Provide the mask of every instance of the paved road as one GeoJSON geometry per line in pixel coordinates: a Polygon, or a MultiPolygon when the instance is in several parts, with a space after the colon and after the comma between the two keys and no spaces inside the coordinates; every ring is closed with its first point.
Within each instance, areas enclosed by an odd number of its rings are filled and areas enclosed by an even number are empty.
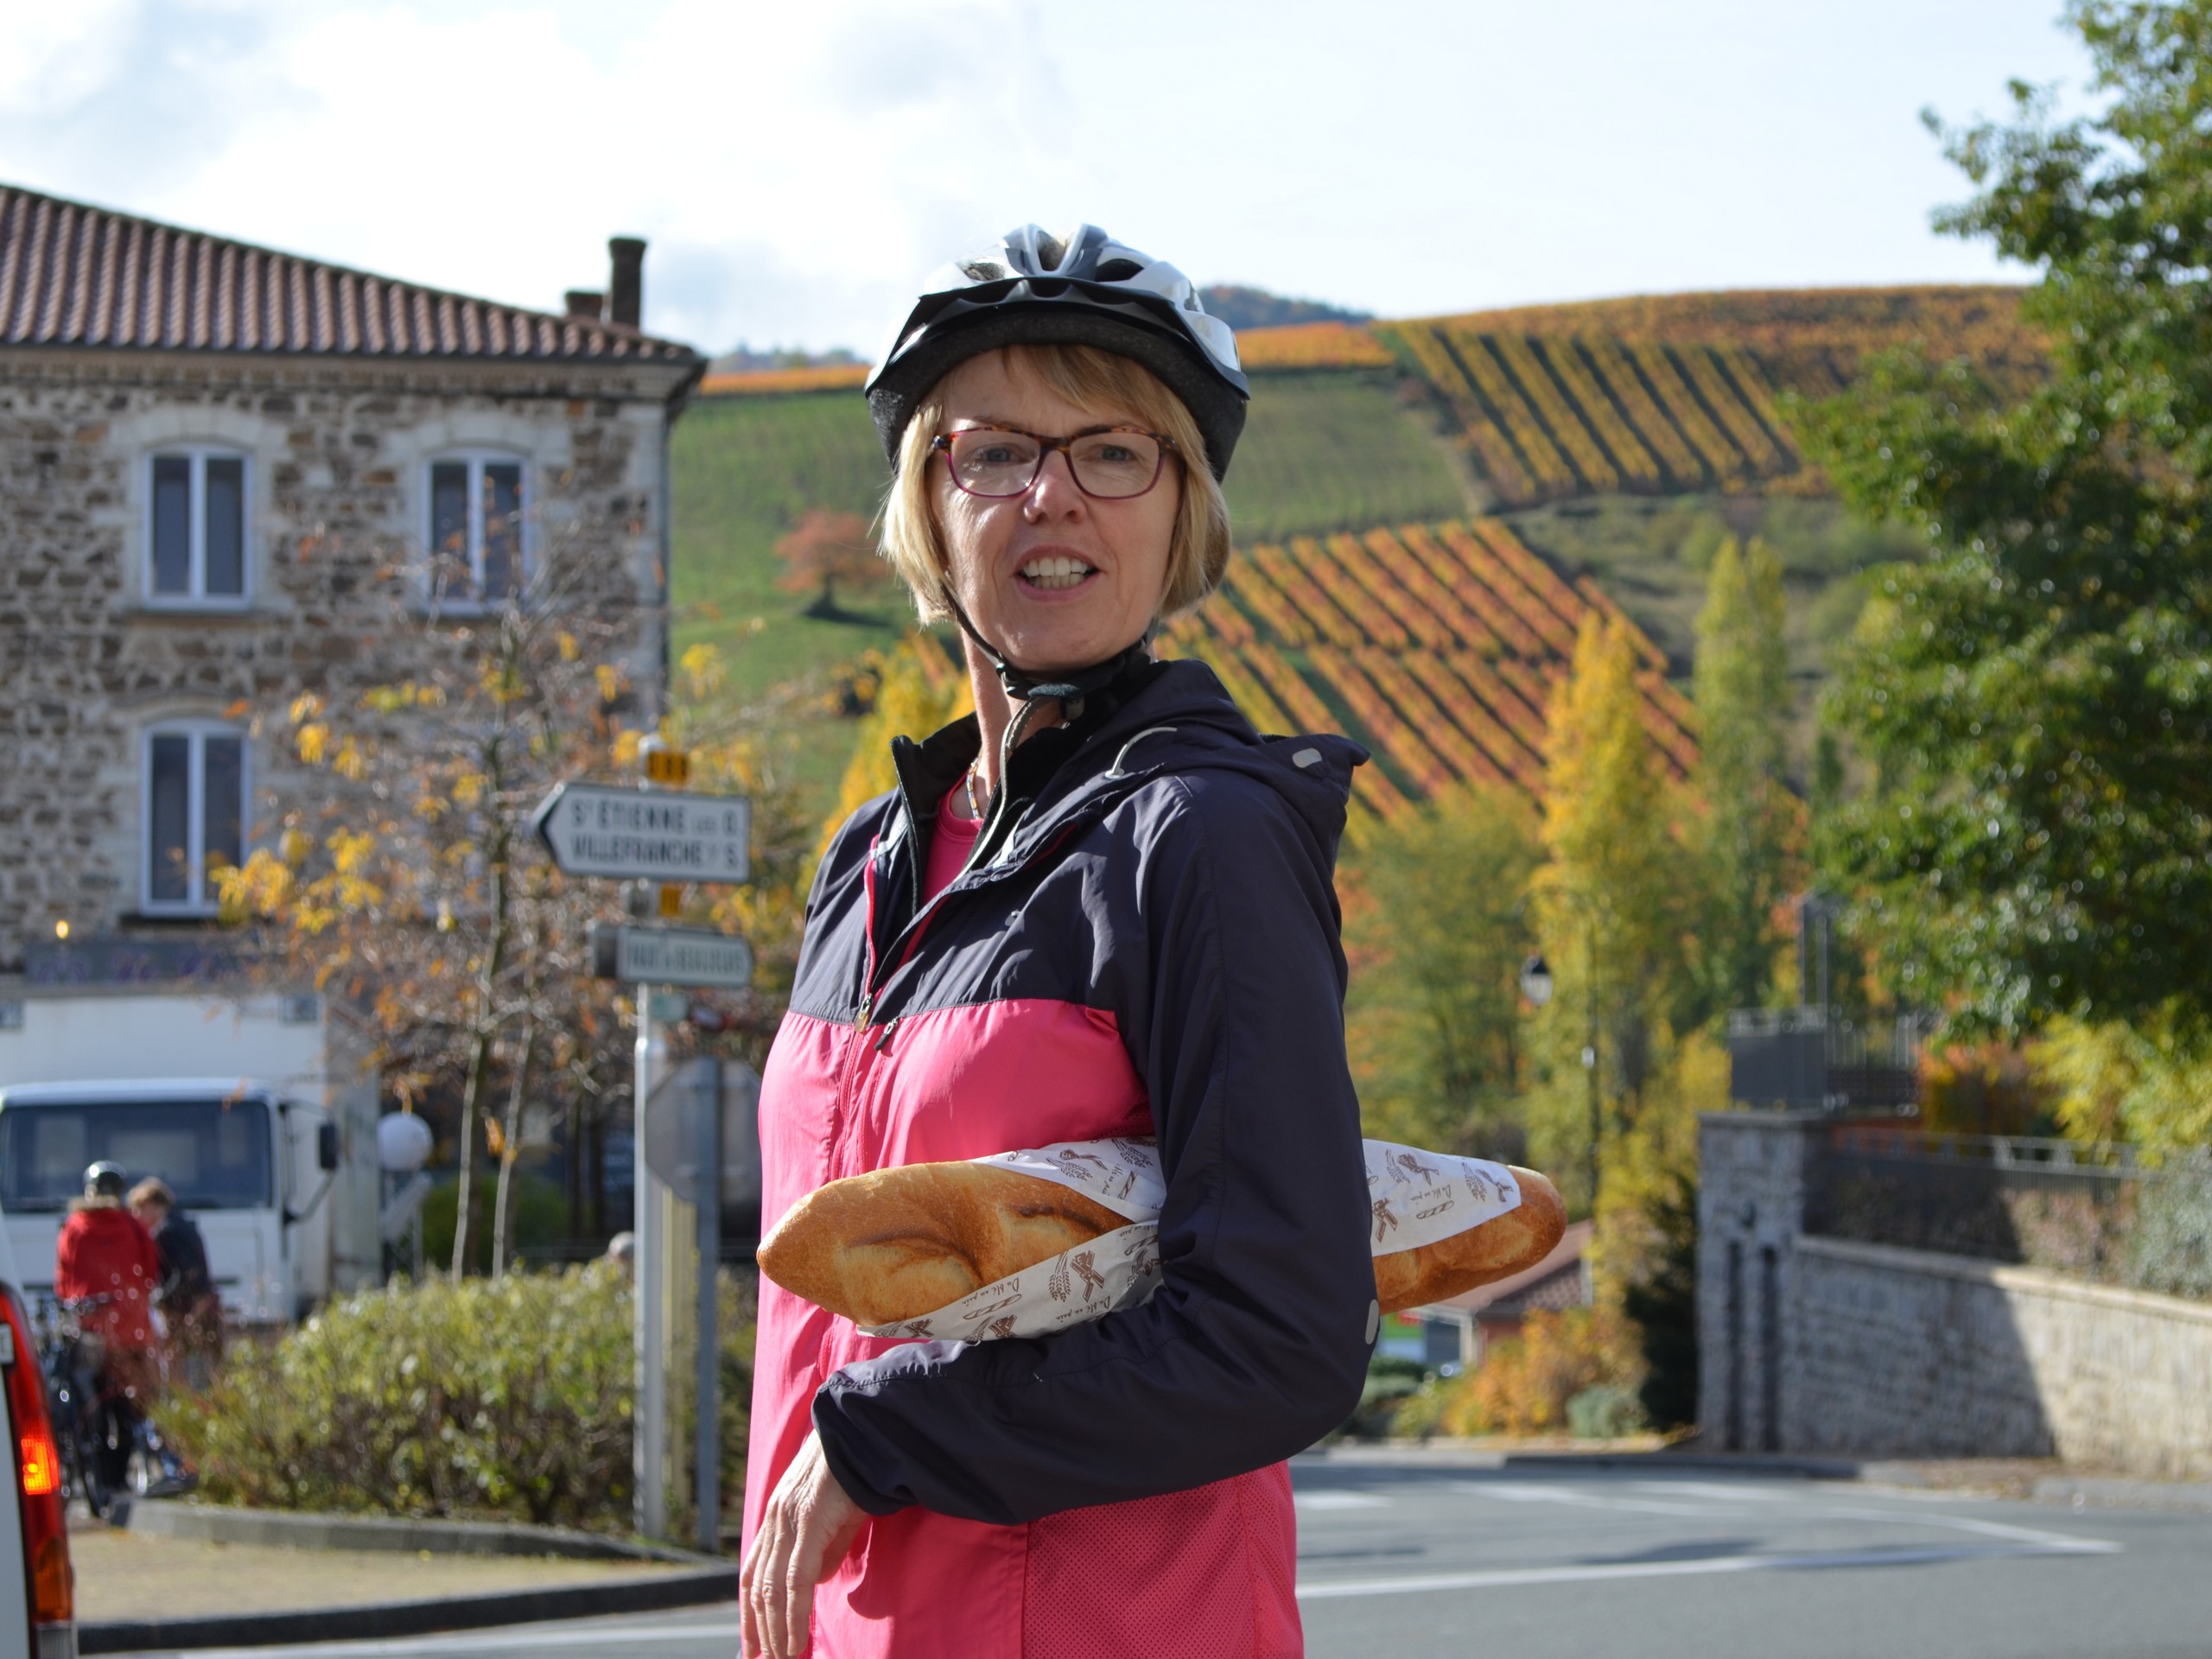
{"type": "MultiPolygon", "coordinates": [[[[1659,1478],[1648,1470],[1512,1470],[1325,1460],[1297,1466],[1301,1543],[1300,1593],[1312,1659],[1427,1659],[1441,1656],[1543,1659],[2204,1659],[2212,1655],[2212,1515],[2074,1510],[1735,1474],[1659,1478]]],[[[721,1609],[426,1638],[198,1654],[195,1659],[523,1659],[534,1655],[601,1654],[654,1659],[729,1659],[736,1642],[733,1612],[721,1609]]]]}

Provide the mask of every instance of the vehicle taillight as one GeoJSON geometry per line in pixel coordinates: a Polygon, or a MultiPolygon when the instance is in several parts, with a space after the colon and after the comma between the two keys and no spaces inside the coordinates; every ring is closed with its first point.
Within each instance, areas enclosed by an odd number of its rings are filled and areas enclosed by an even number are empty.
{"type": "Polygon", "coordinates": [[[73,1574],[69,1558],[65,1508],[60,1476],[60,1459],[49,1415],[43,1378],[27,1315],[19,1298],[11,1292],[0,1294],[0,1318],[4,1318],[14,1353],[6,1372],[11,1414],[17,1440],[22,1516],[34,1625],[67,1625],[73,1618],[73,1574]]]}

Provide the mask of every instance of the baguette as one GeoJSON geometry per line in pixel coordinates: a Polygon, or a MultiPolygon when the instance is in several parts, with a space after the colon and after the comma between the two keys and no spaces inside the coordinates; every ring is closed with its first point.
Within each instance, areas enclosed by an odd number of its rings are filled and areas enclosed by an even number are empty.
{"type": "MultiPolygon", "coordinates": [[[[785,1289],[862,1327],[885,1327],[922,1319],[981,1288],[1129,1224],[1128,1219],[1069,1186],[990,1164],[944,1162],[905,1166],[830,1182],[794,1205],[762,1241],[756,1258],[764,1274],[785,1289]]],[[[1377,1298],[1383,1312],[1395,1312],[1457,1294],[1535,1265],[1556,1245],[1565,1228],[1565,1208],[1551,1182],[1536,1172],[1514,1167],[1522,1196],[1518,1207],[1473,1228],[1427,1245],[1374,1257],[1377,1298]]]]}
{"type": "Polygon", "coordinates": [[[1394,1313],[1440,1301],[1521,1271],[1541,1262],[1559,1243],[1567,1226],[1564,1205],[1553,1184],[1540,1173],[1510,1166],[1521,1190],[1519,1206],[1469,1230],[1418,1248],[1376,1255],[1374,1260],[1377,1298],[1382,1313],[1394,1313]]]}
{"type": "Polygon", "coordinates": [[[785,1289],[862,1326],[881,1326],[914,1319],[960,1300],[969,1293],[1126,1224],[1126,1218],[1070,1187],[993,1165],[944,1161],[887,1169],[828,1183],[795,1205],[761,1243],[756,1260],[764,1274],[785,1289]]]}

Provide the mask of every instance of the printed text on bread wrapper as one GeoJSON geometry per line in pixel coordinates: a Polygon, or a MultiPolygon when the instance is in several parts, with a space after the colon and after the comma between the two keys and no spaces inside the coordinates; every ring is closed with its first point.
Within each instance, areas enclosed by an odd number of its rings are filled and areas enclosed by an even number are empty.
{"type": "MultiPolygon", "coordinates": [[[[1134,1223],[972,1292],[960,1301],[918,1319],[863,1330],[874,1337],[970,1341],[1038,1337],[1147,1301],[1160,1281],[1156,1219],[1166,1192],[1156,1149],[1148,1140],[1118,1139],[1060,1143],[976,1160],[1047,1179],[1083,1192],[1134,1223]]],[[[1370,1249],[1377,1255],[1414,1249],[1473,1228],[1518,1207],[1522,1198],[1516,1179],[1506,1166],[1370,1140],[1363,1142],[1370,1210],[1370,1249]]]]}

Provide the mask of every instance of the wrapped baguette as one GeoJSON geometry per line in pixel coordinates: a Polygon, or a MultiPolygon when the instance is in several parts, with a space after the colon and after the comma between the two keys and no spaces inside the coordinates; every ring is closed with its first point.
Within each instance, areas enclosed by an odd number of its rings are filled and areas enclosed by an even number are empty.
{"type": "MultiPolygon", "coordinates": [[[[877,1335],[974,1340],[1042,1334],[1145,1300],[1159,1281],[1155,1219],[1165,1195],[1155,1151],[1144,1141],[1066,1143],[974,1161],[910,1165],[831,1182],[794,1205],[760,1244],[760,1268],[777,1285],[877,1335]]],[[[1536,1172],[1370,1141],[1366,1144],[1377,1300],[1385,1313],[1437,1301],[1535,1265],[1556,1245],[1565,1229],[1565,1208],[1551,1182],[1536,1172]]]]}

